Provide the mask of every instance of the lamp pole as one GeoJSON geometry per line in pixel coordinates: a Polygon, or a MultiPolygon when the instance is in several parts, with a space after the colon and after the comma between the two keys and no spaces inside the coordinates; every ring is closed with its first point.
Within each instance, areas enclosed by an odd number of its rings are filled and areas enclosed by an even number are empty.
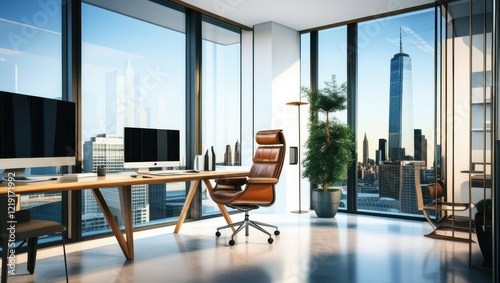
{"type": "Polygon", "coordinates": [[[292,101],[285,104],[288,105],[297,106],[298,110],[298,144],[299,142],[298,151],[298,157],[299,175],[298,180],[299,178],[299,184],[298,182],[299,188],[299,210],[291,211],[292,213],[296,213],[300,214],[309,212],[306,210],[302,210],[301,207],[301,156],[300,152],[301,146],[301,140],[300,135],[301,137],[301,132],[300,121],[301,123],[300,114],[300,106],[309,104],[307,102],[297,101],[292,101]]]}

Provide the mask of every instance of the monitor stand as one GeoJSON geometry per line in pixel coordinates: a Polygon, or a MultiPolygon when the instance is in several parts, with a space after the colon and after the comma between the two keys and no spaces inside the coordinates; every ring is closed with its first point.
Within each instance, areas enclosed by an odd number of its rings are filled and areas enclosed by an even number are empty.
{"type": "Polygon", "coordinates": [[[146,167],[142,168],[137,168],[136,171],[137,174],[148,174],[150,173],[149,168],[150,167],[146,167]]]}
{"type": "Polygon", "coordinates": [[[26,181],[30,179],[25,176],[25,168],[15,168],[11,169],[4,169],[3,176],[2,174],[2,179],[5,181],[15,181],[24,180],[26,181]]]}
{"type": "Polygon", "coordinates": [[[27,177],[25,173],[25,168],[13,168],[11,169],[4,169],[4,171],[2,175],[2,179],[3,181],[14,182],[24,182],[22,183],[38,182],[52,180],[55,178],[51,178],[42,176],[39,179],[38,176],[34,178],[27,177]]]}

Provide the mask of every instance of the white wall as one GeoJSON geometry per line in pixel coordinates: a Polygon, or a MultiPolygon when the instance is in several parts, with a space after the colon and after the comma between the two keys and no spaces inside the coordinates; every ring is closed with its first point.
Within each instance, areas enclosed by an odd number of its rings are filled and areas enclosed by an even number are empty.
{"type": "MultiPolygon", "coordinates": [[[[289,211],[298,209],[298,182],[299,174],[297,165],[289,165],[289,146],[298,146],[298,114],[296,106],[286,106],[287,102],[300,100],[300,37],[297,31],[273,22],[267,22],[254,26],[254,67],[254,132],[263,129],[283,129],[287,144],[287,152],[280,180],[276,188],[276,203],[263,211],[289,211]]],[[[306,179],[302,185],[302,209],[309,207],[308,181],[306,179]]],[[[306,109],[301,109],[301,129],[302,133],[301,139],[304,140],[307,113],[306,109]]]]}
{"type": "Polygon", "coordinates": [[[240,141],[241,147],[241,159],[243,163],[242,166],[251,166],[254,151],[253,150],[254,139],[253,122],[254,117],[253,108],[253,31],[242,31],[241,38],[241,72],[242,80],[241,78],[242,87],[241,85],[242,99],[241,103],[242,107],[241,111],[242,119],[242,141],[240,141]]]}

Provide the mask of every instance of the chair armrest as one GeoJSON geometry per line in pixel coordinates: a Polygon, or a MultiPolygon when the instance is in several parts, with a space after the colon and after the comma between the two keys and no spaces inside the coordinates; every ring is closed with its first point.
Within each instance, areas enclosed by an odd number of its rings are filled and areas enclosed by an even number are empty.
{"type": "Polygon", "coordinates": [[[249,184],[274,184],[278,183],[278,179],[276,178],[270,178],[256,177],[254,178],[249,178],[247,182],[249,184]]]}

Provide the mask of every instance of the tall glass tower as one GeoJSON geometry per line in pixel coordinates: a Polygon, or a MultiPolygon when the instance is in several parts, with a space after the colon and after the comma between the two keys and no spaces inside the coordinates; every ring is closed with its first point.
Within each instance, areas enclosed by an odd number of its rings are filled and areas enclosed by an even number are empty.
{"type": "Polygon", "coordinates": [[[365,132],[363,143],[363,165],[367,166],[369,162],[369,149],[368,140],[365,132]]]}
{"type": "Polygon", "coordinates": [[[412,159],[414,148],[413,110],[412,79],[411,59],[409,55],[403,52],[401,38],[400,34],[400,52],[394,55],[395,56],[391,59],[390,88],[389,127],[388,144],[388,159],[394,161],[412,159]]]}

